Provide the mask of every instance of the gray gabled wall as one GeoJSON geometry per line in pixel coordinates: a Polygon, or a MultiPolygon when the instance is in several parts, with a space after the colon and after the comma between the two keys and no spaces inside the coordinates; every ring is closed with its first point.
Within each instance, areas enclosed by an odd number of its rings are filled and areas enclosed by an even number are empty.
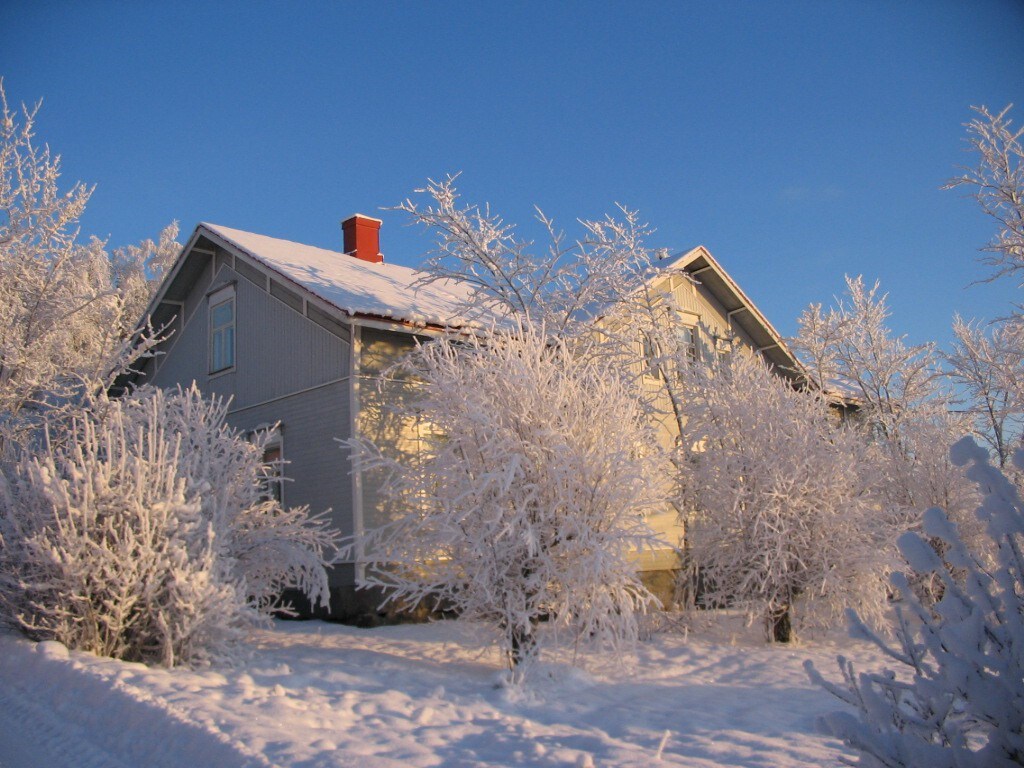
{"type": "MultiPolygon", "coordinates": [[[[295,309],[294,295],[282,294],[290,304],[272,295],[270,277],[239,257],[234,261],[222,250],[216,260],[195,253],[189,258],[207,258],[209,263],[188,291],[184,304],[184,326],[177,321],[178,332],[163,347],[165,354],[145,367],[141,381],[163,387],[187,386],[194,380],[204,394],[231,398],[228,418],[230,425],[247,433],[280,421],[284,458],[286,462],[283,501],[288,506],[307,505],[313,513],[330,509],[333,522],[346,536],[353,533],[353,491],[348,454],[336,441],[351,435],[351,345],[348,327],[338,324],[333,332],[304,315],[302,298],[295,309]],[[235,367],[227,372],[209,375],[209,324],[207,295],[230,283],[235,286],[235,367]],[[212,267],[215,262],[220,267],[214,277],[212,267]]],[[[338,568],[332,575],[333,585],[352,584],[352,568],[338,568]]]]}

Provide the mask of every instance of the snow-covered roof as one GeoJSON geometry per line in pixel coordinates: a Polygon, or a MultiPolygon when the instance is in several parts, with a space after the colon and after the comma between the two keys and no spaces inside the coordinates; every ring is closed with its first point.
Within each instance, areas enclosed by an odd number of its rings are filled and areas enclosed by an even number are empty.
{"type": "Polygon", "coordinates": [[[434,282],[424,285],[417,284],[425,276],[423,272],[399,265],[367,262],[344,253],[203,222],[198,227],[227,242],[254,260],[298,285],[348,315],[366,315],[418,325],[459,326],[500,321],[500,317],[474,314],[472,320],[464,315],[470,297],[470,287],[452,281],[434,282]]]}

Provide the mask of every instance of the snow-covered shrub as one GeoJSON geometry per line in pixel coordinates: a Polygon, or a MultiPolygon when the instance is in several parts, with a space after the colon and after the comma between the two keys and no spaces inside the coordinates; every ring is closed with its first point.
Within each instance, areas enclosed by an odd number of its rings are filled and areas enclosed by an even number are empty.
{"type": "Polygon", "coordinates": [[[755,355],[737,354],[728,365],[713,368],[701,365],[680,366],[686,382],[683,431],[685,500],[694,512],[687,529],[688,552],[707,582],[704,600],[711,604],[731,603],[745,609],[750,619],[764,619],[768,641],[789,641],[796,628],[830,624],[850,604],[876,615],[885,604],[885,553],[891,536],[880,522],[870,482],[859,470],[867,445],[831,413],[826,400],[814,392],[799,391],[755,355]]]}
{"type": "Polygon", "coordinates": [[[4,620],[38,639],[57,639],[66,645],[114,657],[172,665],[201,663],[225,655],[248,628],[271,608],[283,588],[298,587],[314,601],[327,602],[324,552],[335,540],[324,519],[308,516],[304,509],[285,510],[260,498],[261,444],[248,442],[224,424],[225,403],[204,399],[195,387],[171,393],[145,387],[119,400],[100,399],[73,421],[64,440],[50,443],[35,456],[25,455],[7,478],[0,477],[0,609],[4,620]]]}
{"type": "MultiPolygon", "coordinates": [[[[829,730],[860,752],[859,766],[961,768],[1024,765],[1024,503],[1014,486],[988,462],[988,452],[966,437],[954,446],[951,459],[959,466],[969,465],[968,474],[985,496],[976,516],[987,526],[987,553],[974,552],[964,544],[957,528],[940,509],[930,509],[924,517],[924,532],[932,541],[913,533],[903,534],[898,546],[915,571],[935,574],[943,586],[942,598],[932,605],[924,605],[901,572],[891,575],[902,602],[897,611],[896,644],[887,644],[851,612],[852,633],[873,642],[901,666],[900,670],[857,674],[851,662],[839,656],[843,684],[827,683],[811,664],[806,665],[811,679],[856,709],[858,714],[834,713],[824,720],[829,730]]],[[[1014,461],[1024,465],[1024,454],[1018,452],[1014,461]]]]}
{"type": "Polygon", "coordinates": [[[412,602],[432,601],[493,627],[511,668],[530,660],[539,652],[536,628],[542,619],[578,638],[596,637],[616,643],[637,637],[637,615],[657,601],[640,583],[631,553],[656,541],[643,516],[651,501],[651,480],[659,469],[644,452],[652,437],[629,387],[594,360],[573,356],[562,343],[526,324],[489,337],[447,337],[424,345],[408,364],[420,381],[420,392],[407,407],[406,416],[431,424],[433,435],[418,462],[402,462],[384,456],[371,445],[359,444],[363,466],[383,466],[391,475],[385,493],[405,515],[356,542],[367,568],[365,584],[386,588],[390,600],[412,602]]]}

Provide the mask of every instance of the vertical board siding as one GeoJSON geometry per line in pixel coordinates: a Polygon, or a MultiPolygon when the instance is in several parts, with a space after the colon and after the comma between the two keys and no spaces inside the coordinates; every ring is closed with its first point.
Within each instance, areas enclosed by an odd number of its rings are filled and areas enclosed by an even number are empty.
{"type": "Polygon", "coordinates": [[[191,289],[186,295],[184,299],[184,320],[186,321],[191,317],[198,307],[205,304],[206,296],[206,291],[210,286],[214,276],[213,265],[213,258],[206,258],[202,272],[191,289]]]}
{"type": "Polygon", "coordinates": [[[156,372],[152,379],[148,382],[160,387],[172,387],[177,384],[188,386],[194,379],[203,392],[208,392],[208,309],[204,301],[192,317],[191,321],[184,329],[178,328],[166,354],[162,355],[156,372]]]}
{"type": "Polygon", "coordinates": [[[348,343],[314,323],[246,279],[237,284],[236,363],[236,399],[234,406],[239,408],[282,396],[347,376],[349,360],[348,343]]]}
{"type": "MultiPolygon", "coordinates": [[[[165,388],[190,384],[194,379],[204,394],[231,398],[229,425],[244,431],[279,422],[282,426],[285,466],[284,502],[288,507],[306,505],[315,513],[331,509],[331,522],[348,536],[353,532],[352,485],[348,452],[336,440],[350,437],[349,344],[302,315],[226,265],[215,276],[209,264],[187,294],[184,316],[188,323],[175,336],[153,377],[143,380],[165,388]],[[207,297],[209,289],[235,282],[236,343],[235,368],[210,377],[209,373],[209,324],[207,297]]],[[[331,585],[351,585],[351,569],[334,569],[331,585]]]]}
{"type": "Polygon", "coordinates": [[[315,387],[347,376],[349,360],[348,343],[306,318],[247,280],[238,278],[238,274],[225,266],[212,283],[217,286],[236,280],[236,324],[235,331],[236,359],[234,369],[211,377],[208,372],[208,309],[205,298],[209,281],[200,281],[189,295],[202,297],[187,325],[162,361],[152,383],[165,387],[180,383],[186,385],[195,379],[204,392],[232,398],[232,409],[239,409],[315,387]]]}
{"type": "MultiPolygon", "coordinates": [[[[231,426],[246,432],[278,422],[281,426],[283,456],[286,463],[284,470],[283,503],[289,507],[308,505],[311,513],[320,513],[330,508],[332,524],[345,535],[353,534],[351,463],[348,450],[339,444],[338,440],[348,438],[350,429],[348,379],[290,397],[243,410],[232,410],[228,418],[231,426]]],[[[332,573],[332,586],[341,586],[343,570],[332,573]]]]}

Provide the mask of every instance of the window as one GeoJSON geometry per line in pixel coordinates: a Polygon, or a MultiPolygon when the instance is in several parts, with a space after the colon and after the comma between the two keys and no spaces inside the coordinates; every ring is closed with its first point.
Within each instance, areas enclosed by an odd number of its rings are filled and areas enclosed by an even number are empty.
{"type": "Polygon", "coordinates": [[[728,367],[731,363],[732,355],[734,347],[734,338],[718,338],[716,342],[718,363],[720,367],[728,367]]]}
{"type": "Polygon", "coordinates": [[[644,333],[641,340],[642,346],[642,355],[644,362],[644,373],[656,379],[662,379],[662,366],[663,362],[661,356],[657,343],[648,333],[644,333]]]}
{"type": "Polygon", "coordinates": [[[233,289],[229,291],[221,290],[210,296],[210,373],[216,373],[234,367],[235,363],[235,297],[233,289]]]}
{"type": "Polygon", "coordinates": [[[264,466],[261,481],[261,500],[282,503],[283,493],[283,478],[282,474],[283,458],[281,442],[272,442],[265,445],[262,460],[264,466]]]}
{"type": "Polygon", "coordinates": [[[261,463],[262,465],[259,478],[259,497],[261,501],[283,501],[284,468],[285,462],[283,456],[283,431],[280,423],[275,424],[261,423],[247,433],[246,438],[249,442],[262,446],[261,463]]]}
{"type": "Polygon", "coordinates": [[[689,363],[697,363],[700,359],[698,345],[697,328],[690,326],[680,325],[677,332],[680,351],[685,353],[686,358],[689,363]]]}

